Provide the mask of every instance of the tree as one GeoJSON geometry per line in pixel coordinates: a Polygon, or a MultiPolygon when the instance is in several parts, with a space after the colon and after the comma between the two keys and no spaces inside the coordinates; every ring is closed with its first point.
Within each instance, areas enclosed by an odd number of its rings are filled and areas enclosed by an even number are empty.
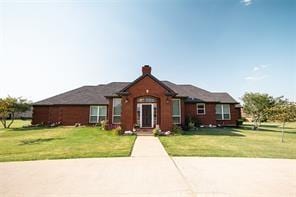
{"type": "Polygon", "coordinates": [[[4,128],[10,128],[10,127],[13,123],[15,119],[15,115],[18,113],[24,112],[30,109],[31,105],[31,103],[25,99],[20,98],[22,97],[16,98],[14,98],[9,96],[5,98],[0,98],[0,120],[4,128]],[[12,118],[11,119],[10,123],[8,125],[7,120],[8,117],[12,118]]]}
{"type": "Polygon", "coordinates": [[[269,120],[276,121],[282,123],[282,134],[281,141],[284,142],[284,136],[285,124],[288,122],[292,122],[296,121],[296,103],[290,102],[284,101],[286,102],[280,102],[278,103],[269,110],[269,120]]]}
{"type": "Polygon", "coordinates": [[[242,98],[243,102],[244,102],[243,109],[246,114],[251,116],[252,120],[254,124],[253,129],[256,130],[260,125],[262,121],[267,119],[268,110],[273,106],[276,100],[271,96],[267,94],[255,93],[250,93],[245,93],[242,98]]]}

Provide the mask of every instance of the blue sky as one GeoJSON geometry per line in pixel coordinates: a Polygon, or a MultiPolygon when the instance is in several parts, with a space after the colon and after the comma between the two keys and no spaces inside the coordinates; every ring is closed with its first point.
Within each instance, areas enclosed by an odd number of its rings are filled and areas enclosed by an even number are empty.
{"type": "Polygon", "coordinates": [[[0,96],[21,96],[36,101],[69,90],[85,85],[93,85],[115,81],[132,81],[140,75],[141,66],[145,64],[151,65],[153,74],[161,80],[169,80],[176,83],[191,84],[211,91],[228,92],[237,100],[247,91],[256,91],[268,93],[274,96],[284,96],[296,102],[296,1],[290,0],[223,0],[123,1],[77,1],[59,0],[53,1],[6,1],[0,0],[0,85],[0,96]]]}

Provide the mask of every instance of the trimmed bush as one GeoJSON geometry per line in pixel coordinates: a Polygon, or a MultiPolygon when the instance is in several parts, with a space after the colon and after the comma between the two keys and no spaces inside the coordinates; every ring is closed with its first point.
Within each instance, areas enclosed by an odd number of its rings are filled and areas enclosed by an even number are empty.
{"type": "Polygon", "coordinates": [[[236,122],[236,125],[239,126],[243,125],[244,119],[242,117],[240,120],[239,118],[236,122]]]}
{"type": "Polygon", "coordinates": [[[100,122],[101,124],[101,129],[104,130],[108,130],[108,120],[104,120],[100,122]]]}
{"type": "Polygon", "coordinates": [[[114,131],[116,135],[123,135],[123,131],[121,127],[122,126],[119,126],[115,128],[114,131]]]}
{"type": "Polygon", "coordinates": [[[183,134],[183,131],[181,127],[177,125],[173,125],[172,129],[172,133],[175,134],[183,134]]]}
{"type": "Polygon", "coordinates": [[[152,131],[153,135],[155,136],[159,136],[161,134],[161,130],[158,128],[154,128],[152,131]]]}

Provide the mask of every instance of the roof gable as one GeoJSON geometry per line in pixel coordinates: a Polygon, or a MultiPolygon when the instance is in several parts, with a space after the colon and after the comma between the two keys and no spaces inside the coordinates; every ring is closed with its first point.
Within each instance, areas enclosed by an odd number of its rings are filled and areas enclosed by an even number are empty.
{"type": "Polygon", "coordinates": [[[120,95],[123,95],[128,93],[128,89],[135,85],[136,84],[140,81],[147,77],[151,78],[153,80],[161,86],[166,90],[167,90],[167,94],[169,95],[176,96],[177,94],[176,92],[166,85],[166,84],[159,80],[155,77],[152,75],[148,73],[146,73],[139,77],[135,80],[129,84],[117,93],[120,95]]]}

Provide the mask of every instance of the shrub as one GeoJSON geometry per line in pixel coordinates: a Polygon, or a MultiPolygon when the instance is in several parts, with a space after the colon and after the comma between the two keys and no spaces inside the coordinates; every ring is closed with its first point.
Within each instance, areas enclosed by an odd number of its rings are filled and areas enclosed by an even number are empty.
{"type": "Polygon", "coordinates": [[[188,130],[191,130],[189,131],[194,130],[195,130],[196,126],[195,128],[195,123],[193,122],[189,122],[188,125],[188,130]]]}
{"type": "Polygon", "coordinates": [[[196,128],[200,126],[200,124],[197,118],[192,118],[191,116],[187,116],[185,119],[185,124],[183,128],[184,130],[188,131],[192,130],[196,130],[196,128]]]}
{"type": "Polygon", "coordinates": [[[244,119],[242,117],[240,120],[239,118],[236,122],[236,125],[239,126],[243,125],[244,119]]]}
{"type": "Polygon", "coordinates": [[[162,133],[161,132],[160,128],[154,128],[152,131],[152,133],[155,135],[153,136],[158,136],[162,133]]]}
{"type": "Polygon", "coordinates": [[[81,125],[81,123],[75,123],[74,127],[80,127],[81,125]]]}
{"type": "Polygon", "coordinates": [[[183,131],[181,127],[177,125],[173,125],[172,129],[172,133],[177,134],[183,134],[183,131]]]}
{"type": "Polygon", "coordinates": [[[115,128],[114,131],[116,135],[123,135],[123,131],[121,127],[122,126],[119,126],[115,128]]]}
{"type": "Polygon", "coordinates": [[[108,130],[108,120],[103,120],[99,123],[101,123],[101,129],[104,130],[108,130]]]}

